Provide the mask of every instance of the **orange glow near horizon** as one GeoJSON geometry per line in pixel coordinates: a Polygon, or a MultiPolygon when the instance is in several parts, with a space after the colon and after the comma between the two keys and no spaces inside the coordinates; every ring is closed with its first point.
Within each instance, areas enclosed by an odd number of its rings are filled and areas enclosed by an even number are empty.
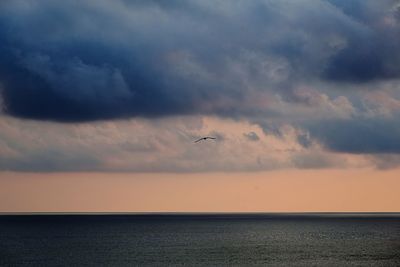
{"type": "Polygon", "coordinates": [[[45,174],[0,172],[0,212],[7,212],[400,212],[400,183],[399,170],[378,171],[378,170],[293,170],[253,173],[149,174],[108,173],[49,173],[45,174]]]}

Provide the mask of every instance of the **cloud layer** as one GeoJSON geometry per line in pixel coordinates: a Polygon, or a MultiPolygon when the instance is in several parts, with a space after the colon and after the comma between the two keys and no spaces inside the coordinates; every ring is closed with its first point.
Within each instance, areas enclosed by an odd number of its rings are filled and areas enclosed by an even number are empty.
{"type": "MultiPolygon", "coordinates": [[[[347,165],[338,162],[335,155],[357,154],[372,157],[375,163],[380,155],[400,154],[400,92],[400,1],[394,0],[320,0],[276,1],[266,0],[240,1],[188,0],[159,1],[89,0],[85,1],[17,0],[0,2],[0,109],[6,114],[1,117],[2,128],[7,129],[13,125],[23,131],[26,125],[47,125],[53,135],[48,137],[53,143],[30,150],[16,149],[18,141],[25,144],[26,136],[20,136],[21,142],[5,133],[1,137],[0,169],[31,170],[44,170],[46,165],[55,170],[77,170],[107,169],[104,157],[92,156],[105,153],[87,145],[84,151],[70,139],[75,127],[90,127],[115,120],[135,119],[145,123],[148,130],[164,132],[176,146],[182,132],[169,131],[166,122],[173,124],[186,116],[185,126],[203,117],[257,125],[262,132],[244,127],[235,137],[253,150],[264,140],[261,134],[292,143],[304,150],[303,157],[285,157],[284,164],[272,160],[276,166],[286,167],[347,165]],[[285,139],[288,127],[297,133],[289,141],[285,139]],[[63,137],[76,145],[63,147],[63,137]],[[10,158],[8,154],[23,153],[23,157],[10,158]],[[320,157],[321,153],[326,153],[334,158],[320,157]],[[18,119],[33,119],[18,123],[18,119]]],[[[137,164],[119,165],[122,170],[205,170],[206,167],[179,164],[180,159],[205,156],[189,149],[184,151],[174,161],[163,164],[161,159],[137,164]]],[[[164,154],[158,151],[160,143],[153,141],[143,144],[126,144],[134,155],[148,154],[156,158],[164,154]]],[[[229,164],[235,165],[233,159],[228,163],[209,164],[211,170],[227,170],[229,164]]],[[[238,166],[242,169],[274,168],[255,162],[238,166]]],[[[215,128],[206,133],[222,134],[220,140],[226,142],[227,130],[223,134],[215,123],[215,128]]],[[[122,157],[125,147],[116,149],[115,157],[122,157]]],[[[128,131],[135,136],[141,132],[135,128],[128,131]]],[[[227,150],[232,149],[224,146],[224,158],[229,158],[227,150]]],[[[192,133],[190,137],[199,136],[201,132],[192,133]]],[[[100,141],[91,145],[99,147],[100,141]]],[[[94,135],[103,135],[95,130],[94,135]]]]}
{"type": "Polygon", "coordinates": [[[78,125],[70,124],[59,124],[44,122],[24,121],[3,117],[0,121],[0,169],[11,171],[30,171],[43,172],[74,171],[153,172],[202,172],[219,171],[234,172],[271,170],[286,168],[321,168],[332,167],[341,168],[370,166],[376,163],[361,155],[354,156],[327,152],[317,143],[311,141],[299,143],[299,139],[306,139],[306,133],[289,125],[285,125],[279,128],[280,136],[264,133],[261,127],[242,121],[225,120],[209,117],[180,117],[158,120],[133,120],[114,122],[83,123],[78,125]],[[217,141],[212,140],[199,143],[193,143],[198,138],[205,135],[217,136],[217,141]]]}
{"type": "MultiPolygon", "coordinates": [[[[314,80],[337,82],[364,82],[398,77],[400,73],[399,38],[399,9],[395,1],[349,1],[326,1],[312,0],[290,1],[167,1],[76,1],[61,2],[28,0],[2,1],[0,12],[0,78],[8,113],[18,117],[59,121],[85,121],[136,116],[149,117],[190,114],[240,115],[254,110],[241,104],[244,99],[255,92],[271,92],[285,94],[298,84],[314,80]]],[[[261,107],[256,112],[266,112],[261,107]]]]}

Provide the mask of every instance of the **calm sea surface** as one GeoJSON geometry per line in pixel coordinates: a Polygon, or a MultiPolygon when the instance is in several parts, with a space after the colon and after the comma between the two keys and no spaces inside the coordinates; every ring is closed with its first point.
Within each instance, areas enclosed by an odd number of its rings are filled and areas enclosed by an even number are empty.
{"type": "Polygon", "coordinates": [[[291,266],[400,266],[400,214],[395,214],[265,214],[261,215],[122,215],[62,215],[0,216],[0,266],[172,266],[180,265],[195,266],[250,266],[254,265],[291,266]]]}

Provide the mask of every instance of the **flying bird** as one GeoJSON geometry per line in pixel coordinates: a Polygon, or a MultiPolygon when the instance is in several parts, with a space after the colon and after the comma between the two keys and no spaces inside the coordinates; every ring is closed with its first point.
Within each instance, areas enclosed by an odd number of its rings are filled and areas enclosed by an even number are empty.
{"type": "Polygon", "coordinates": [[[206,137],[199,138],[199,139],[194,142],[195,143],[202,141],[204,141],[208,139],[216,140],[215,139],[217,138],[213,137],[206,136],[206,137]]]}

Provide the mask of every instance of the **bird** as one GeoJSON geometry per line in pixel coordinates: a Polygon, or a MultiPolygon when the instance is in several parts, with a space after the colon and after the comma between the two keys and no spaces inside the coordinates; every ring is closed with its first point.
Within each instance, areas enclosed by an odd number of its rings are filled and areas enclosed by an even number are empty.
{"type": "Polygon", "coordinates": [[[195,143],[205,140],[210,139],[214,140],[217,138],[213,137],[206,136],[206,137],[199,138],[199,139],[194,142],[195,143]]]}

